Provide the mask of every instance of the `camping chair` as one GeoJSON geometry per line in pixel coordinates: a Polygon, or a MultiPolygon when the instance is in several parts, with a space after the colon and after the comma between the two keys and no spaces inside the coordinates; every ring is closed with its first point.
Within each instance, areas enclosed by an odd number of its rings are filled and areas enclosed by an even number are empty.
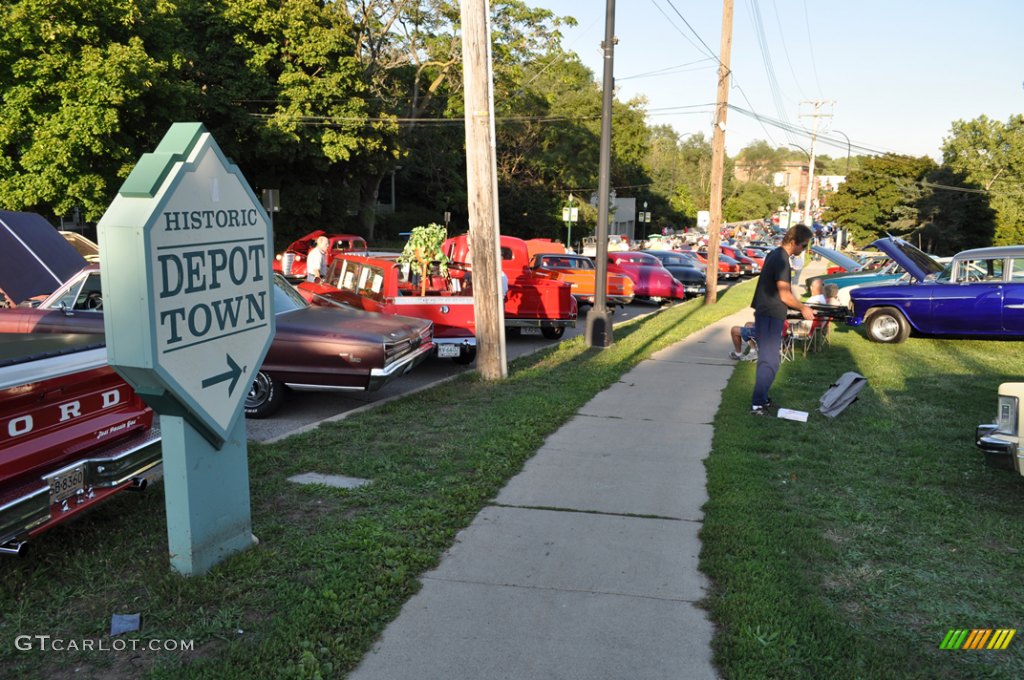
{"type": "Polygon", "coordinates": [[[827,317],[822,317],[815,320],[811,334],[811,349],[816,353],[821,351],[831,343],[831,318],[827,317]]]}
{"type": "Polygon", "coordinates": [[[781,361],[792,361],[794,358],[794,339],[791,327],[791,320],[784,321],[780,351],[781,361]]]}

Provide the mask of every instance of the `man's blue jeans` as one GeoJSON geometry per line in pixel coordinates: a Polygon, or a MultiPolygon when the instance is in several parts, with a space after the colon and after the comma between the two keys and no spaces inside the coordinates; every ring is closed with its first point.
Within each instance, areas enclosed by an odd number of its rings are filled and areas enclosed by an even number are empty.
{"type": "Polygon", "coordinates": [[[755,336],[758,348],[758,358],[756,370],[756,377],[752,400],[752,406],[764,406],[768,404],[768,392],[773,383],[780,365],[782,336],[785,320],[760,314],[755,314],[755,336]]]}

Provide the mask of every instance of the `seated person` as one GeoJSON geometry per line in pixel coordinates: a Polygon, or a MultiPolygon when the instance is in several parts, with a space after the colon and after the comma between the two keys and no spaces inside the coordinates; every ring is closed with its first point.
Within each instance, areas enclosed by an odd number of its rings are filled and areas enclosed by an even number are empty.
{"type": "Polygon", "coordinates": [[[838,304],[838,285],[834,283],[829,283],[823,286],[820,279],[814,279],[811,284],[811,291],[812,295],[806,301],[807,304],[828,304],[833,305],[838,304]]]}
{"type": "Polygon", "coordinates": [[[729,358],[736,360],[756,361],[758,356],[757,346],[754,336],[754,322],[748,322],[742,326],[734,326],[729,330],[734,347],[734,351],[730,351],[729,358]]]}

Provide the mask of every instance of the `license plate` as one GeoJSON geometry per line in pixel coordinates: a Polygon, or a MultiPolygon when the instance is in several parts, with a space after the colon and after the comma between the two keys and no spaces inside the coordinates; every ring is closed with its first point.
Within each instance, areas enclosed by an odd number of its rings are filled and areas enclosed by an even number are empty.
{"type": "Polygon", "coordinates": [[[521,335],[541,335],[542,333],[541,328],[537,327],[522,327],[520,330],[521,335]]]}
{"type": "Polygon", "coordinates": [[[461,349],[459,345],[449,344],[438,344],[438,358],[455,358],[459,357],[461,353],[461,349]]]}
{"type": "Polygon", "coordinates": [[[53,476],[48,479],[50,487],[50,501],[51,505],[63,501],[76,495],[84,491],[84,466],[78,466],[53,476]]]}

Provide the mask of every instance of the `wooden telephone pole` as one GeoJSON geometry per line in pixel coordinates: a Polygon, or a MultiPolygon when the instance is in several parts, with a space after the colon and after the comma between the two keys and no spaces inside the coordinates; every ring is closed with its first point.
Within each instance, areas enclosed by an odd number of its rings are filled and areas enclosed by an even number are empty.
{"type": "Polygon", "coordinates": [[[497,380],[507,377],[506,347],[505,342],[498,211],[495,132],[488,0],[461,0],[462,36],[463,51],[469,233],[469,249],[472,254],[472,281],[477,343],[477,369],[486,380],[497,380]]]}
{"type": "Polygon", "coordinates": [[[722,204],[726,119],[727,115],[733,16],[733,0],[723,0],[723,16],[717,101],[712,143],[712,160],[710,198],[710,221],[708,239],[708,252],[706,274],[706,304],[714,304],[717,300],[717,292],[719,249],[722,219],[722,204]]]}

